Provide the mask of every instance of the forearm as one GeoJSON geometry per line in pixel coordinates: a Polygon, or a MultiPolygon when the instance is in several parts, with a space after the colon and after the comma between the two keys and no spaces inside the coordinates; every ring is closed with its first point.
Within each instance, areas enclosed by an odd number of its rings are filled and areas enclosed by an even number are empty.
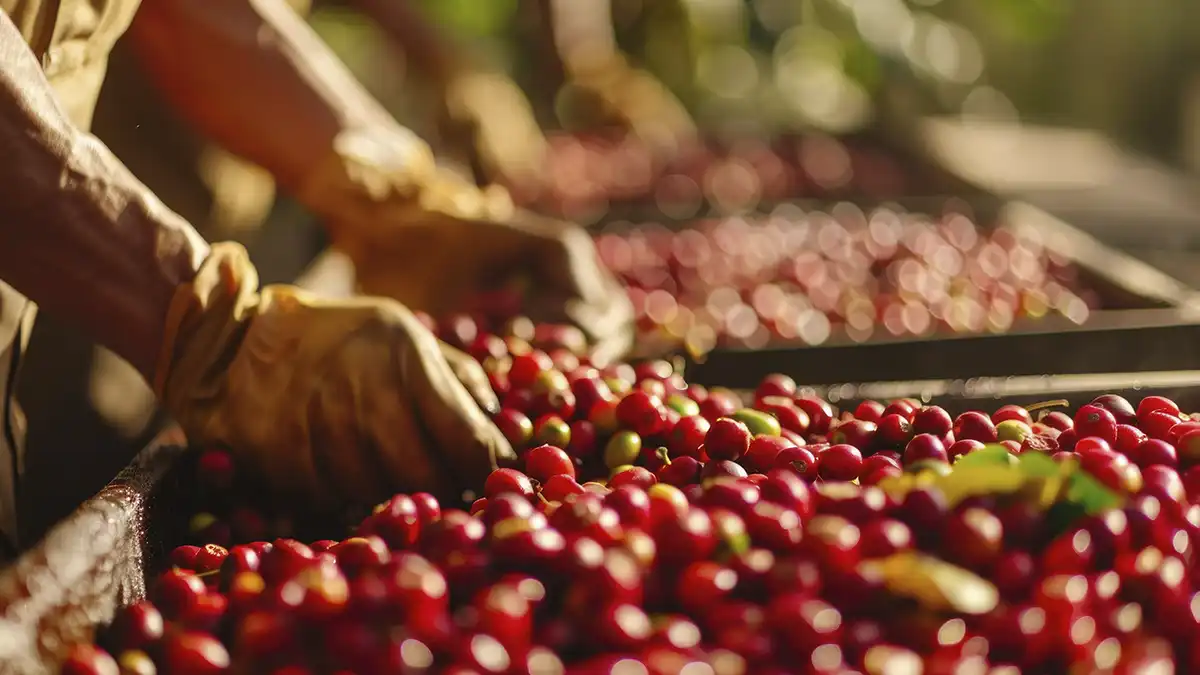
{"type": "Polygon", "coordinates": [[[97,139],[74,128],[58,104],[36,60],[7,16],[0,11],[0,158],[0,262],[0,277],[46,310],[72,321],[97,340],[134,364],[147,377],[158,353],[166,312],[177,285],[190,280],[208,247],[184,221],[164,207],[97,139]]]}
{"type": "Polygon", "coordinates": [[[545,20],[551,27],[556,49],[566,74],[577,75],[608,64],[619,57],[612,20],[611,0],[537,0],[545,20]]]}
{"type": "MultiPolygon", "coordinates": [[[[422,142],[402,127],[370,96],[297,14],[281,0],[146,0],[129,33],[150,75],[184,117],[211,139],[269,170],[286,190],[296,190],[313,166],[327,159],[348,132],[382,128],[409,145],[414,156],[428,150],[422,142]]],[[[307,204],[321,213],[321,204],[307,204]]],[[[405,156],[389,160],[402,163],[405,156]]]]}

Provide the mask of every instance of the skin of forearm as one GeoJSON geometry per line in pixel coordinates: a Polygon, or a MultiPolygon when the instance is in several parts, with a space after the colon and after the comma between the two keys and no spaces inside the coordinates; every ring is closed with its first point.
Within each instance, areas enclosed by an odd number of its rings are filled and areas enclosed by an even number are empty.
{"type": "MultiPolygon", "coordinates": [[[[330,156],[340,135],[348,131],[384,128],[421,143],[402,128],[363,88],[303,20],[283,0],[145,0],[128,33],[148,73],[182,116],[210,139],[270,171],[285,189],[293,190],[305,179],[308,169],[330,156]]],[[[321,205],[307,205],[320,211],[321,205]]]]}
{"type": "Polygon", "coordinates": [[[48,312],[73,322],[98,341],[126,359],[149,379],[158,355],[167,311],[177,286],[190,280],[208,251],[206,242],[184,221],[168,209],[94,137],[77,129],[67,118],[32,53],[7,15],[0,11],[0,159],[0,277],[48,312]]]}
{"type": "Polygon", "coordinates": [[[567,74],[574,75],[606,63],[619,56],[612,21],[611,0],[536,0],[543,6],[543,15],[551,26],[557,51],[567,74]]]}

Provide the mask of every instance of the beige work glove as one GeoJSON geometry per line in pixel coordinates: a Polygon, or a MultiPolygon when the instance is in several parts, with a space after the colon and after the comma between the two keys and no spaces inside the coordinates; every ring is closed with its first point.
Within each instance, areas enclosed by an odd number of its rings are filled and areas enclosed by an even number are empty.
{"type": "Polygon", "coordinates": [[[611,121],[623,127],[645,143],[661,157],[671,157],[684,147],[694,142],[698,135],[696,125],[684,106],[663,83],[646,71],[632,66],[623,56],[617,55],[599,62],[576,66],[568,79],[565,92],[571,111],[583,111],[594,125],[611,121]]]}
{"type": "Polygon", "coordinates": [[[549,144],[536,120],[528,98],[509,77],[495,73],[468,71],[453,78],[446,84],[439,121],[442,131],[452,145],[456,146],[485,171],[489,181],[515,186],[535,186],[540,181],[549,144]]]}
{"type": "Polygon", "coordinates": [[[422,175],[420,187],[412,191],[413,173],[404,167],[372,163],[374,157],[390,156],[383,151],[364,155],[337,153],[315,173],[300,194],[306,203],[323,204],[334,243],[354,261],[361,292],[395,299],[412,309],[440,316],[465,308],[472,298],[515,281],[526,289],[527,313],[538,321],[571,323],[581,328],[594,346],[593,359],[606,363],[624,354],[632,344],[634,313],[626,293],[601,264],[589,235],[578,227],[515,209],[503,188],[480,189],[450,172],[438,170],[422,175]],[[395,187],[391,192],[367,188],[387,184],[389,175],[394,176],[395,187]]]}
{"type": "Polygon", "coordinates": [[[444,496],[460,496],[462,488],[479,488],[496,462],[513,459],[512,450],[483,410],[496,410],[497,401],[477,363],[439,343],[406,308],[393,301],[370,298],[324,300],[291,286],[268,286],[259,291],[257,274],[245,250],[237,244],[218,243],[191,283],[179,288],[171,306],[154,383],[155,391],[194,444],[226,446],[284,495],[315,499],[320,503],[371,503],[398,491],[428,490],[444,496]]]}

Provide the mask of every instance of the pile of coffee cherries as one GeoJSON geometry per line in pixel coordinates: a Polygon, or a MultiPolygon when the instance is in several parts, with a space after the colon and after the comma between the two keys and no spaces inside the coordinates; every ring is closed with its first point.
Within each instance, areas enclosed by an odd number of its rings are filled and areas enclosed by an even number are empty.
{"type": "Polygon", "coordinates": [[[821,136],[786,138],[770,143],[759,140],[746,140],[729,144],[707,143],[684,148],[667,163],[655,158],[650,148],[636,138],[595,135],[554,134],[549,137],[550,149],[541,175],[527,184],[510,186],[517,201],[576,219],[587,219],[601,215],[613,205],[634,204],[654,207],[675,217],[693,217],[707,204],[730,211],[750,209],[763,202],[856,195],[880,199],[921,192],[936,193],[938,188],[933,176],[916,178],[921,173],[886,151],[865,141],[842,140],[821,136]]]}
{"type": "Polygon", "coordinates": [[[1200,422],[1166,398],[1104,395],[1072,411],[1063,402],[957,414],[913,400],[865,401],[840,411],[785,376],[768,376],[754,392],[738,393],[692,385],[666,360],[598,367],[552,342],[480,333],[467,347],[483,361],[504,404],[494,419],[520,454],[519,465],[496,469],[466,502],[440,502],[429,494],[395,495],[350,528],[302,535],[303,525],[248,505],[234,458],[222,450],[197,451],[191,462],[190,542],[172,550],[144,599],[122,610],[92,645],[75,648],[62,667],[67,674],[358,673],[694,675],[1124,673],[1200,672],[1200,422]]]}
{"type": "Polygon", "coordinates": [[[933,217],[882,207],[867,213],[847,202],[824,212],[805,212],[794,206],[779,206],[769,215],[714,220],[681,230],[645,224],[599,235],[596,246],[605,264],[628,286],[645,339],[662,334],[701,343],[761,347],[772,342],[817,345],[833,338],[861,341],[880,337],[917,336],[943,332],[970,333],[1007,331],[1019,322],[1056,314],[1074,323],[1083,323],[1100,300],[1079,278],[1078,269],[1031,235],[1004,228],[983,229],[962,211],[933,217]]]}

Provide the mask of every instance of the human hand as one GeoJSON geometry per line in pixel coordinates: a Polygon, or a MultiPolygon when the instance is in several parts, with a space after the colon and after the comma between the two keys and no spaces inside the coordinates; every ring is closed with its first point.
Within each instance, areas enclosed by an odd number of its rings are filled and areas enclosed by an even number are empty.
{"type": "Polygon", "coordinates": [[[482,293],[522,281],[527,290],[525,311],[539,321],[572,324],[582,329],[592,346],[592,359],[603,363],[625,354],[632,344],[634,311],[623,288],[600,263],[590,236],[578,226],[513,209],[501,191],[485,192],[448,173],[426,187],[423,201],[399,200],[389,208],[373,211],[370,221],[344,224],[334,229],[343,235],[335,242],[354,262],[360,292],[396,299],[408,307],[438,316],[461,310],[482,293]]]}
{"type": "Polygon", "coordinates": [[[484,171],[489,181],[514,186],[537,185],[548,148],[547,140],[537,122],[527,97],[510,78],[496,73],[468,72],[451,79],[445,86],[439,122],[443,134],[484,171]]]}
{"type": "Polygon", "coordinates": [[[370,503],[402,489],[457,497],[465,486],[479,486],[498,463],[514,459],[511,448],[487,416],[499,406],[478,363],[438,342],[409,310],[393,301],[371,298],[324,300],[291,286],[269,286],[258,292],[257,275],[244,249],[234,244],[217,244],[192,283],[181,288],[172,304],[154,388],[193,443],[227,446],[280,493],[325,504],[344,502],[370,503]]]}
{"type": "Polygon", "coordinates": [[[649,146],[658,156],[669,158],[694,141],[698,134],[695,123],[683,105],[665,85],[647,71],[633,67],[623,58],[619,57],[576,71],[568,81],[568,94],[575,98],[577,107],[610,119],[626,129],[649,146]]]}

